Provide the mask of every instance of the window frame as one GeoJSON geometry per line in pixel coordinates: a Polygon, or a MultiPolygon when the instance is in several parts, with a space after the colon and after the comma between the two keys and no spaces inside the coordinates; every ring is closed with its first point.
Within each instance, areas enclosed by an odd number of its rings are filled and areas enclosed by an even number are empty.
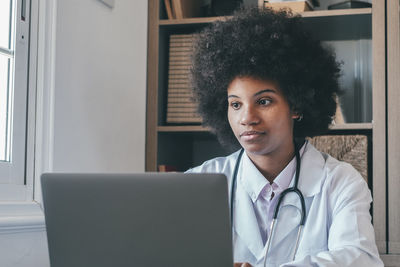
{"type": "Polygon", "coordinates": [[[54,92],[56,41],[57,1],[51,0],[29,0],[31,4],[30,9],[31,22],[30,33],[29,75],[28,82],[29,87],[26,150],[26,162],[25,185],[0,185],[0,234],[12,234],[30,232],[41,232],[46,231],[41,190],[40,175],[44,172],[53,171],[53,141],[54,135],[53,131],[54,121],[54,92]]]}
{"type": "Polygon", "coordinates": [[[15,13],[15,24],[14,57],[14,91],[14,95],[11,99],[13,121],[12,128],[10,162],[0,162],[0,201],[33,201],[33,181],[34,151],[35,135],[33,129],[35,128],[36,84],[37,41],[38,19],[38,0],[13,0],[13,4],[16,8],[15,13]],[[22,13],[22,7],[26,9],[22,13]]]}

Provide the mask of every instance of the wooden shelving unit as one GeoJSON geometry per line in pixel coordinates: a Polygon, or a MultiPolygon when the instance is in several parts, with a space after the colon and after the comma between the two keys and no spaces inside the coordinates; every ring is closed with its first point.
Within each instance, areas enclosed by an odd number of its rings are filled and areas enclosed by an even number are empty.
{"type": "MultiPolygon", "coordinates": [[[[358,8],[360,9],[327,10],[323,10],[308,12],[298,13],[303,17],[330,17],[344,16],[367,15],[372,15],[372,8],[358,8]]],[[[198,24],[211,23],[218,20],[224,20],[231,17],[229,16],[222,16],[218,17],[204,17],[196,18],[174,19],[159,19],[159,26],[172,25],[198,24]]]]}
{"type": "MultiPolygon", "coordinates": [[[[399,88],[400,82],[400,1],[389,1],[387,3],[387,53],[388,79],[387,98],[388,112],[387,116],[388,122],[387,126],[388,138],[388,148],[387,152],[388,158],[388,181],[387,185],[388,189],[388,247],[388,253],[395,255],[400,255],[400,210],[399,206],[400,200],[400,196],[399,192],[400,186],[400,143],[399,139],[400,129],[400,110],[399,106],[400,96],[400,92],[399,88]]],[[[393,257],[393,265],[400,265],[399,257],[393,257]]]]}
{"type": "MultiPolygon", "coordinates": [[[[400,173],[399,164],[391,160],[392,169],[388,170],[387,165],[388,142],[394,146],[390,153],[396,160],[400,160],[399,153],[400,149],[398,141],[393,142],[398,133],[394,134],[400,127],[398,116],[392,115],[389,123],[393,123],[390,139],[387,139],[387,111],[390,110],[387,99],[386,38],[386,13],[390,8],[398,8],[399,3],[385,5],[392,0],[372,0],[373,8],[338,10],[326,10],[306,12],[299,14],[305,18],[306,25],[323,41],[360,40],[370,40],[372,49],[370,57],[372,69],[371,75],[371,95],[372,117],[369,121],[332,125],[330,128],[334,134],[367,134],[371,147],[371,177],[370,186],[373,193],[373,218],[378,248],[384,259],[388,264],[399,262],[400,258],[396,253],[400,254],[400,212],[394,208],[394,201],[400,202],[398,194],[393,194],[394,190],[400,189],[400,183],[398,177],[400,173]],[[389,206],[392,205],[392,211],[388,213],[387,197],[388,179],[388,172],[390,176],[389,180],[395,186],[389,199],[389,206]],[[395,243],[388,247],[389,238],[395,243]],[[387,222],[387,214],[392,215],[387,222]]],[[[165,100],[167,88],[168,48],[168,38],[170,34],[179,33],[192,33],[217,20],[224,20],[230,17],[207,17],[179,19],[166,19],[163,2],[159,0],[150,0],[149,5],[148,43],[147,112],[146,171],[157,171],[157,164],[178,164],[183,169],[200,164],[204,160],[219,155],[226,155],[229,151],[224,150],[207,128],[197,125],[170,125],[165,122],[165,100]]],[[[393,56],[395,61],[392,65],[397,73],[389,85],[393,85],[400,76],[400,57],[393,56]]],[[[399,102],[399,94],[392,88],[391,106],[399,102]]],[[[396,23],[397,31],[399,26],[399,14],[397,9],[397,20],[393,17],[390,23],[396,23]]],[[[400,35],[396,31],[392,30],[387,34],[400,35]]],[[[400,51],[398,46],[389,51],[400,51]]],[[[395,112],[400,113],[400,109],[396,106],[395,112]]]]}

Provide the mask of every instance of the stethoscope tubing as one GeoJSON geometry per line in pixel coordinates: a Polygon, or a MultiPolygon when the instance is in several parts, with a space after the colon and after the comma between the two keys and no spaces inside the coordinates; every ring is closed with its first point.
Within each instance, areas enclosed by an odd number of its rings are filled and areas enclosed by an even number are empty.
{"type": "Polygon", "coordinates": [[[237,176],[240,163],[244,151],[243,147],[240,151],[237,159],[236,162],[232,179],[231,187],[230,204],[231,225],[232,230],[233,228],[233,221],[234,203],[234,199],[235,189],[237,181],[237,176]]]}
{"type": "MultiPolygon", "coordinates": [[[[300,175],[301,160],[298,148],[295,141],[294,143],[296,162],[296,168],[294,186],[286,189],[280,194],[276,207],[275,207],[273,219],[271,223],[270,230],[270,235],[267,241],[266,250],[264,260],[264,267],[266,262],[266,261],[269,250],[273,237],[276,223],[281,204],[285,196],[290,193],[295,193],[300,200],[301,204],[301,218],[298,231],[294,250],[292,260],[294,260],[298,247],[303,227],[305,223],[306,215],[305,203],[304,196],[298,188],[299,175],[300,175]]],[[[234,172],[232,178],[231,188],[230,203],[231,225],[233,230],[234,204],[234,198],[237,181],[237,178],[239,167],[243,153],[244,153],[244,149],[242,148],[239,153],[238,157],[235,164],[234,172]]]]}

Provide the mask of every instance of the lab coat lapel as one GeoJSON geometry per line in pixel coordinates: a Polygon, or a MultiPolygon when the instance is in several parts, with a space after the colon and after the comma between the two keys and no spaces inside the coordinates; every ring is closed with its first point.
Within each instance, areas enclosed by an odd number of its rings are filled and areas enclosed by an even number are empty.
{"type": "MultiPolygon", "coordinates": [[[[276,248],[279,248],[279,243],[289,235],[292,231],[296,230],[300,222],[301,218],[301,204],[298,196],[296,193],[290,192],[284,198],[281,203],[276,223],[275,224],[275,228],[274,233],[272,239],[271,248],[276,248]]],[[[271,254],[273,250],[271,249],[271,254]]]]}
{"type": "MultiPolygon", "coordinates": [[[[304,196],[305,198],[313,196],[317,194],[321,191],[322,182],[326,174],[324,173],[325,165],[325,159],[321,153],[314,146],[309,143],[307,143],[302,157],[301,158],[300,176],[299,178],[298,187],[304,196]]],[[[295,183],[293,178],[291,187],[295,183]]]]}
{"type": "MultiPolygon", "coordinates": [[[[253,255],[257,258],[261,255],[263,248],[263,244],[260,233],[256,216],[253,208],[253,204],[251,199],[239,181],[238,181],[237,185],[236,196],[234,203],[234,229],[241,239],[245,244],[253,255]]],[[[242,167],[239,172],[241,178],[242,172],[242,167]]]]}
{"type": "MultiPolygon", "coordinates": [[[[310,203],[311,203],[314,195],[319,193],[321,189],[321,183],[323,179],[325,160],[319,151],[316,150],[311,144],[307,143],[301,161],[300,174],[298,186],[304,197],[306,206],[306,222],[310,203]]],[[[272,248],[278,248],[280,247],[279,243],[283,240],[293,231],[297,232],[301,217],[301,201],[296,193],[291,192],[286,195],[282,201],[275,228],[275,232],[271,244],[272,248]]],[[[294,186],[295,175],[294,175],[291,182],[290,187],[294,186]]],[[[294,239],[290,241],[294,243],[294,239]]]]}

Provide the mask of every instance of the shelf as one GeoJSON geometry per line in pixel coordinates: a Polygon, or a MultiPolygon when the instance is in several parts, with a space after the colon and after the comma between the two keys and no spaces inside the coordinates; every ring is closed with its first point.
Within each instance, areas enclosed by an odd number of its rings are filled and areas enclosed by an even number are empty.
{"type": "MultiPolygon", "coordinates": [[[[210,132],[209,128],[206,128],[200,125],[181,125],[177,126],[158,126],[157,129],[158,132],[210,132]]],[[[341,124],[333,125],[329,126],[330,130],[369,130],[373,128],[373,127],[372,123],[348,123],[346,124],[341,124]]]]}
{"type": "MultiPolygon", "coordinates": [[[[332,17],[337,16],[360,15],[368,15],[372,14],[372,8],[360,8],[358,9],[353,9],[331,10],[321,10],[311,11],[300,13],[301,16],[305,18],[318,17],[332,17]]],[[[159,26],[178,25],[206,24],[211,23],[220,20],[225,20],[231,17],[229,16],[221,16],[217,17],[200,17],[196,18],[174,19],[165,19],[159,20],[159,26]]]]}
{"type": "Polygon", "coordinates": [[[157,129],[158,132],[209,132],[210,130],[200,125],[180,125],[178,126],[158,126],[157,129]]]}
{"type": "Polygon", "coordinates": [[[319,10],[306,12],[300,13],[302,17],[323,17],[338,16],[357,15],[363,15],[372,14],[372,8],[359,8],[357,9],[348,9],[328,10],[319,10]]]}
{"type": "Polygon", "coordinates": [[[344,124],[340,124],[332,125],[328,128],[331,130],[369,130],[373,128],[373,124],[371,123],[346,123],[344,124]]]}
{"type": "Polygon", "coordinates": [[[167,25],[173,25],[200,24],[205,24],[214,22],[220,20],[224,20],[230,17],[226,17],[220,16],[222,17],[201,17],[195,18],[175,19],[167,19],[159,20],[159,24],[160,26],[167,25]]]}

